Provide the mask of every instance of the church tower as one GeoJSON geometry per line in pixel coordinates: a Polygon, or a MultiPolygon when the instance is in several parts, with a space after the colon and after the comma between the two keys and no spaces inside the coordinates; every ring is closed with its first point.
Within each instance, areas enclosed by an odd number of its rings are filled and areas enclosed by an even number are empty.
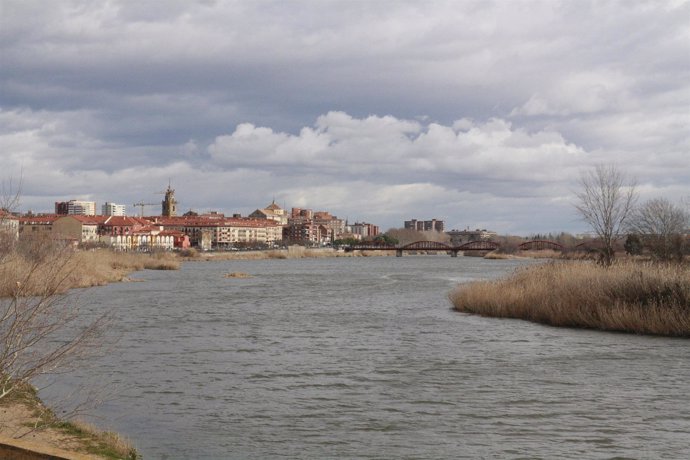
{"type": "Polygon", "coordinates": [[[177,202],[174,196],[174,191],[169,184],[167,189],[165,193],[165,197],[162,203],[162,216],[167,217],[173,217],[177,215],[177,202]]]}

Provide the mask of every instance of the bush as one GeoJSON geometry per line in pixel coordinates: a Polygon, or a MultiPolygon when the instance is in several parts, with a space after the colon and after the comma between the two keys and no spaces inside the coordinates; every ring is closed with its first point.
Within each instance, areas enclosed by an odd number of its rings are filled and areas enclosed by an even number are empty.
{"type": "Polygon", "coordinates": [[[558,326],[580,327],[640,333],[690,337],[690,265],[625,262],[616,264],[607,269],[590,262],[556,262],[519,270],[510,277],[502,280],[478,282],[459,286],[449,296],[456,310],[488,316],[518,318],[558,326]]]}

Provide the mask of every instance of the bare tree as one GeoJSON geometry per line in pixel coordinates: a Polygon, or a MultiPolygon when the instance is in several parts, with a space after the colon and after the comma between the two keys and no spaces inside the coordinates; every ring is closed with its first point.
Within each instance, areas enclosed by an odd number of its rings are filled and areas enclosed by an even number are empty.
{"type": "Polygon", "coordinates": [[[656,198],[648,201],[636,209],[630,220],[630,230],[642,237],[644,244],[657,257],[663,260],[669,260],[674,258],[682,259],[684,247],[684,234],[690,223],[690,214],[681,207],[675,205],[665,198],[656,198]]]}
{"type": "Polygon", "coordinates": [[[580,179],[581,190],[577,195],[578,201],[575,206],[585,222],[589,224],[603,245],[600,254],[600,262],[607,266],[611,265],[615,256],[614,245],[623,234],[626,223],[633,211],[637,198],[635,182],[627,182],[626,176],[613,165],[606,165],[600,164],[590,171],[583,173],[580,179]]]}
{"type": "MultiPolygon", "coordinates": [[[[83,316],[75,299],[65,294],[69,288],[73,253],[72,249],[48,239],[23,240],[20,244],[1,247],[6,253],[0,259],[0,400],[39,376],[64,370],[71,364],[77,363],[86,355],[101,349],[103,335],[107,321],[107,315],[90,318],[83,316]]],[[[0,199],[0,203],[8,206],[5,212],[12,212],[11,206],[18,204],[19,193],[3,186],[3,195],[0,199]]]]}

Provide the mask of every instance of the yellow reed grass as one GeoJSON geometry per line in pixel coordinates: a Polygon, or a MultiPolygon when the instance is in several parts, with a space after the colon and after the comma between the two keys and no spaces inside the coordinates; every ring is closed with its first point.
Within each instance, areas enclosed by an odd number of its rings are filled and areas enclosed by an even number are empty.
{"type": "Polygon", "coordinates": [[[131,272],[147,269],[170,270],[179,269],[181,262],[177,255],[170,253],[134,253],[116,252],[106,249],[79,251],[68,249],[53,250],[49,248],[45,253],[40,253],[40,263],[25,254],[18,252],[6,257],[0,264],[0,297],[13,296],[21,284],[22,295],[35,295],[49,290],[64,292],[72,288],[95,286],[125,280],[131,272]]]}
{"type": "Polygon", "coordinates": [[[477,282],[459,286],[448,295],[456,310],[488,316],[518,318],[556,326],[577,327],[648,334],[690,337],[690,266],[627,262],[619,263],[607,269],[590,262],[570,261],[566,262],[555,262],[520,269],[511,276],[502,280],[477,282]]]}

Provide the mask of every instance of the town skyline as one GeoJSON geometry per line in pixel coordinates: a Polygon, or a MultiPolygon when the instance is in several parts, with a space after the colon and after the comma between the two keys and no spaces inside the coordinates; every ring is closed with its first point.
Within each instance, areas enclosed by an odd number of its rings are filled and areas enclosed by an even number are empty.
{"type": "Polygon", "coordinates": [[[1,181],[23,178],[21,211],[49,212],[51,203],[73,198],[125,204],[158,202],[160,186],[172,181],[180,198],[179,209],[248,214],[273,199],[283,206],[323,209],[395,229],[407,218],[444,219],[447,227],[479,227],[516,235],[555,231],[581,233],[588,229],[573,207],[580,174],[599,164],[614,164],[637,182],[641,200],[664,197],[676,203],[690,197],[688,108],[690,103],[690,1],[633,2],[416,2],[403,0],[392,2],[171,2],[163,8],[156,2],[50,2],[5,0],[1,3],[0,130],[1,181]]]}

